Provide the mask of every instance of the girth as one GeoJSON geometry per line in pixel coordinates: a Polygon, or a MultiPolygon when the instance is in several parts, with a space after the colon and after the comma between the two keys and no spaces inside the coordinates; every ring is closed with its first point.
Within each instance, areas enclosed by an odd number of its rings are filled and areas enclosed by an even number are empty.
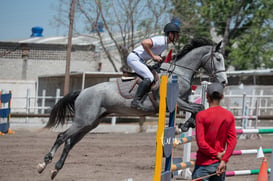
{"type": "MultiPolygon", "coordinates": [[[[131,80],[123,80],[123,78],[119,78],[116,80],[118,89],[121,96],[126,99],[133,99],[137,90],[139,84],[141,83],[142,79],[139,77],[133,78],[135,77],[131,77],[130,76],[131,80]]],[[[154,77],[155,77],[154,82],[152,85],[151,90],[147,95],[145,95],[142,101],[146,101],[145,100],[147,97],[148,96],[153,105],[156,111],[157,109],[158,111],[158,105],[157,98],[160,82],[159,77],[156,71],[153,71],[154,77]]]]}

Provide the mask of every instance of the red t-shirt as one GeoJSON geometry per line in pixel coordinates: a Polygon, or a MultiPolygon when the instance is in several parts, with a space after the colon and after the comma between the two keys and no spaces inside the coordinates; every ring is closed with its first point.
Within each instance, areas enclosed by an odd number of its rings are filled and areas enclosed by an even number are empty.
{"type": "Polygon", "coordinates": [[[235,147],[237,142],[236,133],[235,122],[233,114],[229,111],[225,109],[220,106],[212,107],[205,110],[199,112],[196,116],[196,139],[198,147],[196,163],[198,165],[208,165],[213,164],[219,161],[216,157],[218,152],[223,152],[226,148],[226,151],[222,159],[227,163],[235,147]]]}

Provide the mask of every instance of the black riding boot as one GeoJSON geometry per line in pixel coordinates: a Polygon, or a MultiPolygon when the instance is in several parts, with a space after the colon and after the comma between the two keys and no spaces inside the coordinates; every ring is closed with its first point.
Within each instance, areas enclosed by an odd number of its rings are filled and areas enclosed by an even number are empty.
{"type": "Polygon", "coordinates": [[[131,108],[143,109],[144,111],[144,107],[141,102],[141,101],[144,95],[149,91],[151,86],[151,82],[150,79],[146,78],[140,83],[134,98],[132,102],[131,103],[131,108]]]}

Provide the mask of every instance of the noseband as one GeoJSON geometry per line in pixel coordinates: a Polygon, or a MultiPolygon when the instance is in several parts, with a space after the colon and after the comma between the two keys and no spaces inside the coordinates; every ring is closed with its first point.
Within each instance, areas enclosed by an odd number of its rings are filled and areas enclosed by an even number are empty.
{"type": "MultiPolygon", "coordinates": [[[[210,79],[213,78],[215,78],[217,73],[224,72],[226,72],[226,70],[217,70],[215,65],[214,60],[213,61],[215,55],[213,51],[214,49],[214,47],[211,48],[211,53],[209,57],[208,57],[204,63],[201,63],[202,67],[205,67],[207,63],[210,63],[211,74],[207,73],[210,79]]],[[[173,63],[174,64],[171,64],[168,70],[172,73],[174,71],[176,66],[179,67],[190,70],[195,73],[201,73],[201,71],[195,70],[191,68],[173,63]],[[173,66],[172,70],[170,71],[170,68],[173,66]]],[[[200,59],[202,60],[206,55],[205,55],[200,59]]],[[[176,62],[176,60],[173,61],[176,62]]]]}

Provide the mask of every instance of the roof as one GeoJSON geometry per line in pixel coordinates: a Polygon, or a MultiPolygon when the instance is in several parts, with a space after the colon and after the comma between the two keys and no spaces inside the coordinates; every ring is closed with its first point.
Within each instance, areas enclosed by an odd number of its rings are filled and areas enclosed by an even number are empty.
{"type": "MultiPolygon", "coordinates": [[[[24,39],[20,40],[16,40],[2,41],[1,42],[16,43],[23,44],[21,43],[36,44],[40,44],[61,45],[67,45],[68,41],[68,36],[62,36],[48,37],[44,36],[46,37],[31,37],[24,39]]],[[[102,49],[98,35],[95,33],[90,33],[92,34],[80,35],[73,35],[72,40],[72,45],[95,45],[97,50],[102,50],[102,49]]],[[[102,38],[104,42],[105,47],[108,49],[116,49],[116,45],[115,44],[109,35],[110,34],[103,32],[105,33],[101,33],[102,38]]],[[[135,43],[139,42],[140,40],[144,38],[144,36],[142,32],[141,31],[137,31],[135,37],[134,35],[134,39],[135,43]]],[[[118,33],[114,34],[114,35],[117,42],[122,44],[123,40],[123,37],[118,33]]]]}
{"type": "MultiPolygon", "coordinates": [[[[85,87],[93,85],[99,82],[103,82],[111,80],[111,78],[117,78],[122,76],[122,73],[120,72],[70,72],[70,77],[71,79],[76,78],[76,79],[80,78],[81,80],[81,89],[84,89],[85,87]],[[92,81],[92,84],[88,83],[86,83],[85,79],[90,79],[94,80],[96,79],[100,81],[92,81]]],[[[45,80],[54,78],[63,79],[65,78],[65,74],[57,74],[53,75],[47,75],[39,76],[38,79],[41,80],[45,80]]]]}
{"type": "Polygon", "coordinates": [[[256,69],[254,70],[241,70],[233,71],[229,71],[225,72],[228,73],[226,74],[230,76],[235,75],[273,75],[273,69],[256,69]]]}
{"type": "MultiPolygon", "coordinates": [[[[116,77],[120,77],[122,76],[122,72],[70,72],[70,76],[77,77],[85,75],[85,76],[100,77],[109,77],[113,78],[116,77]]],[[[226,72],[228,76],[237,75],[273,75],[273,69],[265,69],[263,70],[250,70],[232,71],[228,71],[226,72]]],[[[53,75],[43,75],[38,77],[62,77],[66,75],[64,74],[55,74],[53,75]]]]}
{"type": "MultiPolygon", "coordinates": [[[[67,44],[68,42],[68,37],[66,36],[59,36],[55,37],[31,37],[26,39],[20,40],[15,40],[9,41],[7,42],[25,43],[29,43],[46,44],[67,44]]],[[[72,39],[72,44],[75,45],[89,45],[96,44],[98,40],[95,36],[79,35],[81,36],[73,36],[72,39]]]]}
{"type": "MultiPolygon", "coordinates": [[[[81,77],[85,76],[89,77],[91,76],[95,78],[96,76],[96,78],[105,77],[112,78],[116,77],[120,77],[122,76],[122,72],[70,72],[70,77],[81,77]]],[[[45,77],[56,78],[63,77],[66,75],[64,74],[56,74],[52,75],[44,75],[38,77],[40,78],[44,78],[42,77],[47,78],[45,77]]]]}

